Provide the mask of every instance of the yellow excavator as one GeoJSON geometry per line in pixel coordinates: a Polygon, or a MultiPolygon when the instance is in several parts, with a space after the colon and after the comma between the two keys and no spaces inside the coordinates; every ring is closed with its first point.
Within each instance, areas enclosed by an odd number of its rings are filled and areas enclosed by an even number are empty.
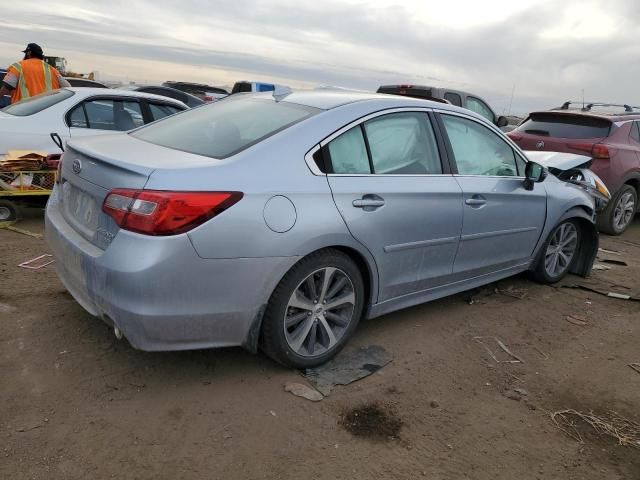
{"type": "Polygon", "coordinates": [[[91,80],[95,80],[93,71],[88,74],[83,74],[67,71],[67,63],[66,59],[62,57],[50,56],[44,56],[44,61],[55,68],[65,77],[79,78],[83,78],[91,80]]]}

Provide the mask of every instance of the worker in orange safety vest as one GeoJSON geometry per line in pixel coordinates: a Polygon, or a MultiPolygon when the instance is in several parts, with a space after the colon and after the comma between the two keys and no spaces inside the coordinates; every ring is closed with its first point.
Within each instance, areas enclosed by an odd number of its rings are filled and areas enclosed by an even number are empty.
{"type": "Polygon", "coordinates": [[[41,47],[34,43],[29,43],[24,51],[24,59],[11,65],[8,69],[0,88],[0,97],[6,95],[11,95],[11,102],[12,104],[24,99],[37,95],[44,92],[70,86],[70,85],[55,68],[44,61],[43,51],[41,47]]]}

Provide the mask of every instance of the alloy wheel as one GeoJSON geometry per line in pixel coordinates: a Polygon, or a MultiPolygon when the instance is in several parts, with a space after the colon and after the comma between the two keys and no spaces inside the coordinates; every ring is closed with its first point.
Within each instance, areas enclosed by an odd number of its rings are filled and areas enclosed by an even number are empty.
{"type": "Polygon", "coordinates": [[[354,317],[356,298],[353,282],[345,272],[340,269],[331,267],[325,267],[314,272],[304,279],[297,287],[292,294],[285,310],[284,327],[285,338],[289,346],[296,354],[306,357],[313,357],[321,355],[336,346],[347,330],[354,317]]]}
{"type": "Polygon", "coordinates": [[[635,214],[635,201],[632,193],[626,191],[620,198],[616,204],[613,214],[613,222],[616,230],[621,231],[625,229],[635,214]]]}
{"type": "Polygon", "coordinates": [[[560,225],[554,233],[547,247],[545,254],[545,271],[550,277],[556,278],[563,275],[570,266],[576,252],[578,243],[578,232],[576,226],[572,223],[568,222],[560,225]]]}

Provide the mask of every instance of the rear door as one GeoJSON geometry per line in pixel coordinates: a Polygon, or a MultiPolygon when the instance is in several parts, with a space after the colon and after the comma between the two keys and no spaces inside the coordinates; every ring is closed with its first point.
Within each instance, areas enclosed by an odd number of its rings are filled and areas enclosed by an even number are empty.
{"type": "Polygon", "coordinates": [[[546,218],[546,192],[543,183],[534,184],[533,190],[526,190],[523,183],[525,162],[500,135],[478,121],[464,116],[441,113],[440,119],[457,172],[455,176],[463,192],[463,226],[460,244],[455,261],[454,272],[465,278],[477,276],[529,263],[535,247],[540,237],[546,218]]]}
{"type": "Polygon", "coordinates": [[[446,283],[451,274],[462,223],[462,193],[458,184],[442,163],[430,117],[424,111],[403,111],[376,115],[338,134],[323,146],[323,151],[329,165],[328,180],[337,206],[353,236],[369,249],[375,258],[380,276],[379,302],[437,286],[446,283]]]}

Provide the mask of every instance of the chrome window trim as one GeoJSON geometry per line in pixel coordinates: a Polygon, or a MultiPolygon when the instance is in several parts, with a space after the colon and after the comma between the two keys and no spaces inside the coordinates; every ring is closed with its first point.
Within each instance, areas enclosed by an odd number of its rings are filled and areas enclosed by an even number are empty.
{"type": "Polygon", "coordinates": [[[433,108],[421,107],[396,107],[382,110],[368,114],[353,121],[342,127],[323,139],[305,154],[305,161],[313,174],[318,176],[339,177],[383,177],[387,178],[416,177],[434,177],[451,176],[451,174],[442,173],[440,174],[345,174],[325,173],[321,172],[315,163],[313,156],[318,150],[324,147],[334,139],[351,129],[367,121],[387,114],[412,112],[419,113],[427,113],[434,110],[433,108]]]}

